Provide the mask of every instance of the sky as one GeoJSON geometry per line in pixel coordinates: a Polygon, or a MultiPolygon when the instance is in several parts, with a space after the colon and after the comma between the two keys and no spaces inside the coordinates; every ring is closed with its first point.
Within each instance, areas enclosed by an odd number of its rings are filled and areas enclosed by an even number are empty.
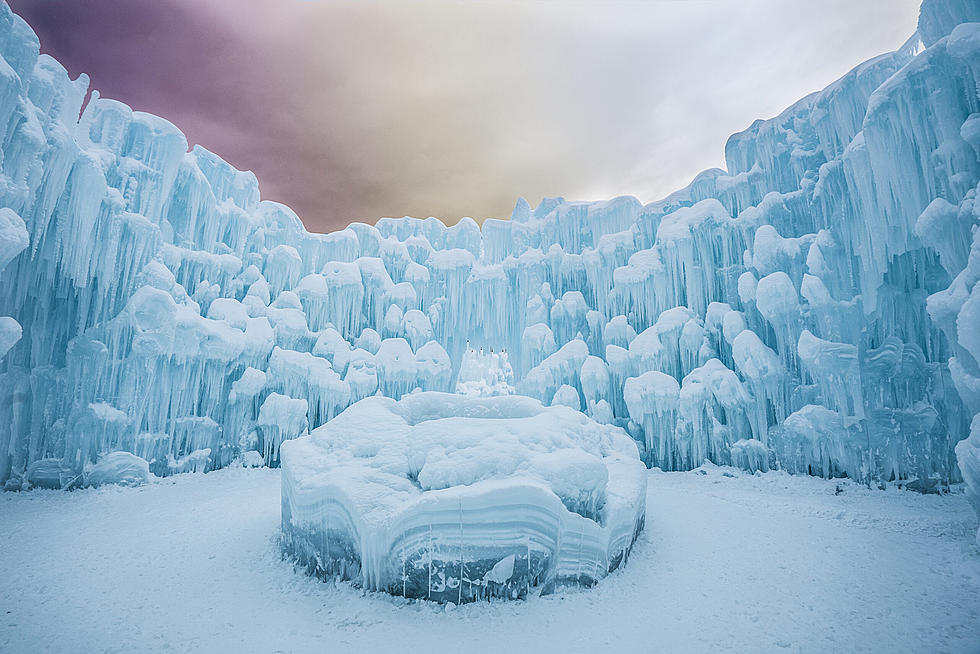
{"type": "Polygon", "coordinates": [[[101,95],[167,118],[195,142],[258,176],[262,198],[289,204],[311,231],[332,231],[355,221],[372,222],[383,216],[436,216],[451,224],[463,216],[507,218],[520,195],[535,205],[545,196],[591,201],[629,193],[648,203],[686,185],[701,169],[724,166],[724,143],[757,118],[772,117],[803,96],[825,86],[862,61],[899,47],[914,32],[919,0],[772,0],[528,1],[444,0],[420,2],[315,0],[7,0],[38,33],[42,49],[63,63],[73,78],[86,72],[101,95]]]}

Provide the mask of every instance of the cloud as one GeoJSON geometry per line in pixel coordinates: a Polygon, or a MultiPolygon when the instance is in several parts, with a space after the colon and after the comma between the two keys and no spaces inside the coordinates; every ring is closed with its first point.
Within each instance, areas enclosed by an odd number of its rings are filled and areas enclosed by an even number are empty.
{"type": "Polygon", "coordinates": [[[184,130],[190,143],[199,143],[258,176],[264,197],[290,204],[312,230],[338,229],[353,220],[372,222],[383,215],[435,215],[452,223],[462,216],[506,217],[519,194],[534,203],[549,194],[587,200],[629,193],[649,202],[684,184],[704,167],[723,166],[724,139],[756,118],[772,116],[806,93],[819,89],[864,59],[899,46],[915,28],[916,0],[829,0],[819,3],[790,0],[615,2],[268,2],[257,0],[131,0],[127,3],[18,0],[10,3],[39,33],[43,50],[52,53],[75,74],[87,71],[102,94],[166,117],[184,130]]]}

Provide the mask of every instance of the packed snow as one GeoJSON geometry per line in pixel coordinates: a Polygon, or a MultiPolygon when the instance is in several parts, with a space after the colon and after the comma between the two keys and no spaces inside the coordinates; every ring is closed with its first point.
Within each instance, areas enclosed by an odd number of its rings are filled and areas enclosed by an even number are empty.
{"type": "MultiPolygon", "coordinates": [[[[829,652],[915,652],[975,654],[980,630],[980,557],[973,541],[974,516],[959,487],[947,495],[922,495],[890,486],[884,492],[847,480],[827,480],[772,471],[759,477],[710,465],[685,473],[648,472],[646,522],[627,564],[587,591],[568,587],[520,602],[435,603],[358,590],[345,583],[323,583],[282,557],[277,536],[280,520],[280,470],[229,468],[206,474],[172,476],[141,487],[0,494],[0,651],[66,653],[115,651],[238,652],[242,653],[343,651],[428,653],[445,649],[478,652],[731,652],[822,654],[829,652]]],[[[486,577],[500,580],[509,570],[505,560],[486,577]]]]}

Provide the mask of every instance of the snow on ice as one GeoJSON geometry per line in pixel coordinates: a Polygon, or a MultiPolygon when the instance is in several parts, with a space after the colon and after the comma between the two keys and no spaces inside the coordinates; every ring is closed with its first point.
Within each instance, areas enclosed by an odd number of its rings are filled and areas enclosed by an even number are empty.
{"type": "Polygon", "coordinates": [[[639,459],[635,442],[619,427],[600,424],[567,407],[545,407],[531,398],[516,396],[481,397],[431,392],[409,394],[398,401],[380,395],[360,401],[309,435],[282,443],[282,524],[284,548],[313,573],[323,577],[349,579],[370,590],[383,590],[403,596],[459,603],[487,597],[525,597],[531,589],[549,591],[562,584],[594,582],[624,563],[644,522],[647,471],[639,459]]]}

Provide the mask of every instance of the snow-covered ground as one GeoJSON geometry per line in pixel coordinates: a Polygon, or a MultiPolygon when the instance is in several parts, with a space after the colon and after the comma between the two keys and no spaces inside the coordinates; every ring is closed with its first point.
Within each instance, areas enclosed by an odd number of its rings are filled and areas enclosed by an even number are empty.
{"type": "Polygon", "coordinates": [[[361,651],[657,652],[980,652],[980,553],[973,541],[974,517],[960,489],[948,496],[925,496],[902,490],[869,491],[849,482],[838,482],[774,473],[754,477],[730,469],[709,467],[701,473],[649,473],[647,525],[628,564],[590,590],[572,590],[523,602],[478,603],[457,607],[397,599],[311,579],[280,558],[277,542],[280,508],[279,471],[227,469],[208,474],[179,475],[139,489],[107,488],[67,493],[51,491],[0,494],[0,652],[132,652],[136,651],[331,652],[361,651]]]}

